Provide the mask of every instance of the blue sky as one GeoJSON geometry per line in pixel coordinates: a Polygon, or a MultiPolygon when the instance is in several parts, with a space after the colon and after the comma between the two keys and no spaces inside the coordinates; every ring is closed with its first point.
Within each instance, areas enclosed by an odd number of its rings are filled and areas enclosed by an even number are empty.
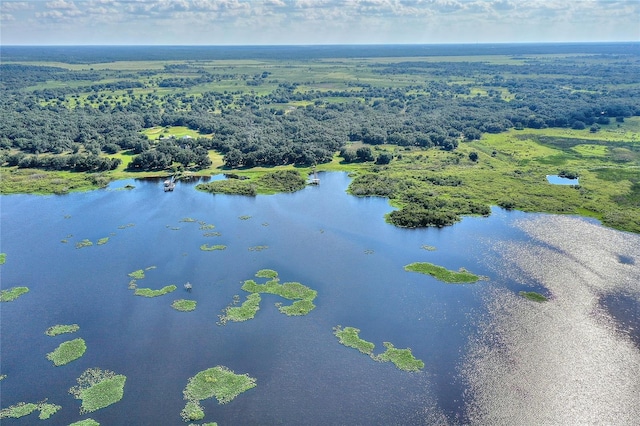
{"type": "Polygon", "coordinates": [[[612,41],[640,41],[640,0],[285,0],[47,0],[28,1],[0,0],[1,26],[1,43],[5,45],[20,44],[27,45],[136,44],[230,45],[310,44],[458,43],[612,41]]]}

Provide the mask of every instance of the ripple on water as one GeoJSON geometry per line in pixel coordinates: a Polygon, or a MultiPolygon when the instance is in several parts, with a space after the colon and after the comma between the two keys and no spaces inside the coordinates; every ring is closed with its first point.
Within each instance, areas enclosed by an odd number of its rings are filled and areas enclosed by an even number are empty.
{"type": "MultiPolygon", "coordinates": [[[[531,243],[505,243],[496,248],[502,255],[502,264],[496,266],[497,271],[504,271],[504,280],[512,279],[513,271],[517,271],[518,281],[545,287],[554,296],[551,301],[544,303],[531,302],[504,288],[493,288],[487,295],[489,311],[472,343],[463,371],[469,387],[467,399],[468,419],[471,424],[599,424],[633,425],[640,416],[640,352],[630,336],[619,332],[621,317],[611,309],[601,307],[601,294],[626,294],[622,304],[636,310],[640,299],[640,268],[632,264],[620,263],[619,256],[631,256],[640,252],[640,237],[607,229],[581,219],[559,216],[536,216],[518,222],[518,226],[531,236],[531,243]]],[[[626,316],[635,328],[639,325],[637,316],[626,316]]]]}

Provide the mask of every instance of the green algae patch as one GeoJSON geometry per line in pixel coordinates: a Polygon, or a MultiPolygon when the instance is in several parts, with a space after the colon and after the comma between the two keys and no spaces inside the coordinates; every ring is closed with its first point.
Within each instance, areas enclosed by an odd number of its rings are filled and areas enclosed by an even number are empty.
{"type": "Polygon", "coordinates": [[[134,279],[143,279],[145,278],[145,274],[144,270],[140,269],[138,270],[137,270],[128,274],[128,276],[134,279]]]}
{"type": "Polygon", "coordinates": [[[340,326],[336,326],[334,329],[334,335],[338,338],[339,342],[345,346],[350,347],[356,349],[362,353],[372,356],[375,345],[372,343],[362,339],[359,336],[360,330],[356,328],[352,327],[345,327],[344,329],[340,326]]]}
{"type": "Polygon", "coordinates": [[[59,366],[67,364],[81,357],[86,352],[86,342],[81,338],[71,340],[62,343],[54,350],[46,355],[47,359],[53,362],[55,366],[59,366]]]}
{"type": "Polygon", "coordinates": [[[420,371],[425,367],[424,362],[414,357],[410,348],[402,349],[395,348],[393,344],[386,342],[382,343],[386,347],[386,351],[376,356],[373,352],[375,345],[359,337],[360,330],[353,327],[347,327],[343,328],[339,325],[333,328],[333,333],[338,339],[340,344],[352,348],[356,349],[362,353],[367,355],[375,361],[382,362],[391,362],[399,369],[410,372],[420,371]]]}
{"type": "Polygon", "coordinates": [[[227,247],[224,245],[210,245],[204,244],[200,246],[200,250],[204,251],[208,251],[225,250],[227,247]]]}
{"type": "Polygon", "coordinates": [[[289,300],[294,300],[293,304],[289,306],[280,306],[278,310],[288,315],[306,315],[316,307],[312,302],[317,297],[317,292],[302,284],[297,282],[288,282],[280,284],[277,272],[272,270],[260,270],[255,277],[270,278],[265,284],[258,284],[253,280],[248,280],[244,282],[242,289],[251,293],[259,293],[274,294],[289,300]]]}
{"type": "Polygon", "coordinates": [[[28,293],[30,288],[22,286],[18,286],[20,287],[15,287],[0,291],[0,302],[10,302],[15,300],[22,295],[28,293]]]}
{"type": "Polygon", "coordinates": [[[106,244],[109,240],[109,237],[103,237],[105,238],[101,238],[97,241],[97,245],[102,245],[106,244]]]}
{"type": "Polygon", "coordinates": [[[536,292],[532,292],[520,291],[518,294],[522,297],[532,301],[541,303],[544,302],[548,301],[548,298],[541,294],[536,292]]]}
{"type": "Polygon", "coordinates": [[[72,423],[68,426],[101,426],[99,425],[101,424],[93,419],[89,418],[76,422],[72,423]]]}
{"type": "Polygon", "coordinates": [[[181,413],[181,417],[186,421],[201,420],[204,416],[204,411],[200,405],[199,401],[215,397],[220,405],[228,403],[244,392],[256,386],[256,379],[251,377],[247,374],[236,374],[231,370],[223,366],[217,366],[200,372],[190,378],[183,392],[184,398],[187,402],[181,413]]]}
{"type": "Polygon", "coordinates": [[[276,305],[280,312],[288,316],[299,316],[306,315],[315,308],[313,301],[317,297],[317,292],[302,284],[297,282],[289,282],[281,284],[276,271],[269,269],[261,269],[254,275],[258,278],[264,278],[268,280],[263,284],[259,284],[255,281],[251,279],[244,282],[241,289],[250,293],[245,302],[239,307],[233,306],[239,302],[239,296],[234,297],[234,302],[225,309],[222,315],[219,315],[220,320],[218,324],[223,325],[230,321],[239,322],[254,318],[258,310],[261,299],[260,294],[273,294],[281,297],[285,299],[293,301],[290,305],[284,305],[279,302],[276,305]]]}
{"type": "Polygon", "coordinates": [[[388,342],[384,342],[383,344],[386,348],[385,352],[377,356],[378,360],[383,362],[390,361],[398,368],[405,371],[418,371],[424,368],[425,365],[423,361],[415,358],[412,353],[410,348],[402,349],[398,349],[388,342]]]}
{"type": "Polygon", "coordinates": [[[46,400],[39,403],[29,403],[21,402],[1,410],[0,411],[0,419],[11,418],[20,418],[28,415],[35,411],[40,411],[38,418],[45,421],[62,408],[61,406],[54,404],[47,403],[46,400]]]}
{"type": "Polygon", "coordinates": [[[183,409],[180,414],[184,421],[188,422],[202,420],[205,416],[204,410],[198,401],[188,401],[183,409]]]}
{"type": "Polygon", "coordinates": [[[93,245],[93,242],[87,239],[83,239],[83,240],[77,243],[76,243],[75,247],[78,249],[91,246],[93,245]]]}
{"type": "Polygon", "coordinates": [[[284,314],[288,316],[301,316],[306,315],[316,307],[311,301],[307,300],[296,300],[290,305],[282,305],[281,303],[277,303],[276,305],[279,311],[284,314]]]}
{"type": "Polygon", "coordinates": [[[82,402],[80,410],[81,414],[89,413],[113,404],[121,400],[124,394],[124,387],[126,380],[126,376],[117,374],[108,370],[102,370],[98,368],[89,368],[77,379],[78,385],[69,389],[69,393],[73,395],[76,399],[80,399],[82,402]]]}
{"type": "Polygon", "coordinates": [[[174,301],[171,306],[173,309],[184,312],[188,312],[192,311],[196,309],[197,302],[193,300],[179,299],[178,300],[174,300],[174,301]]]}
{"type": "Polygon", "coordinates": [[[255,275],[256,277],[261,278],[267,278],[274,279],[278,277],[278,273],[274,270],[268,269],[263,269],[258,271],[255,275]]]}
{"type": "Polygon", "coordinates": [[[0,265],[4,265],[6,261],[6,253],[0,253],[0,265]]]}
{"type": "Polygon", "coordinates": [[[458,271],[452,271],[440,266],[425,262],[416,262],[405,266],[404,269],[407,271],[416,272],[432,276],[441,281],[452,284],[467,283],[474,283],[481,279],[481,277],[471,273],[462,268],[458,271]]]}
{"type": "Polygon", "coordinates": [[[137,296],[150,297],[148,298],[161,296],[172,292],[176,290],[177,286],[172,284],[164,287],[158,290],[154,290],[149,288],[136,288],[133,294],[137,296]]]}
{"type": "Polygon", "coordinates": [[[48,328],[45,332],[46,335],[53,337],[62,334],[71,333],[75,333],[80,329],[79,325],[75,324],[69,325],[55,325],[48,328]]]}
{"type": "Polygon", "coordinates": [[[223,314],[218,315],[219,320],[217,324],[220,325],[225,325],[228,321],[237,322],[242,322],[254,318],[260,308],[261,296],[257,293],[250,293],[241,306],[233,306],[239,302],[239,296],[235,297],[233,303],[223,310],[223,314]]]}

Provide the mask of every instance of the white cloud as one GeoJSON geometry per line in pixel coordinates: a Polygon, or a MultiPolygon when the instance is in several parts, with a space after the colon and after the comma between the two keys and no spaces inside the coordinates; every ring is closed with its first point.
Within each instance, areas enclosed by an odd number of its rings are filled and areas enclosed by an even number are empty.
{"type": "Polygon", "coordinates": [[[344,0],[56,0],[31,2],[2,0],[0,4],[3,18],[3,43],[118,43],[237,44],[396,43],[563,41],[634,40],[639,39],[640,1],[634,0],[344,0]]]}

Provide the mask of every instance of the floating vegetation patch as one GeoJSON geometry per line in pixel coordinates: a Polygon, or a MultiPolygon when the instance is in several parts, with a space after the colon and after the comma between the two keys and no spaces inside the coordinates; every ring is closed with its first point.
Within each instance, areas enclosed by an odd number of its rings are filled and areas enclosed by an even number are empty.
{"type": "Polygon", "coordinates": [[[473,283],[483,278],[471,273],[462,268],[458,271],[452,271],[440,266],[425,262],[416,262],[405,266],[404,269],[407,271],[416,272],[428,275],[430,275],[439,280],[448,283],[473,283]]]}
{"type": "Polygon", "coordinates": [[[21,402],[6,408],[0,410],[0,419],[11,418],[20,418],[28,415],[35,411],[39,411],[39,419],[44,420],[49,418],[63,407],[48,403],[45,400],[38,403],[29,403],[21,402]]]}
{"type": "Polygon", "coordinates": [[[234,296],[234,302],[224,309],[222,314],[218,316],[219,320],[216,324],[220,325],[225,325],[228,321],[239,322],[245,321],[254,318],[257,312],[260,308],[259,306],[261,299],[260,293],[250,293],[240,307],[235,306],[239,301],[239,296],[234,296]]]}
{"type": "Polygon", "coordinates": [[[174,300],[174,301],[171,306],[173,309],[184,312],[188,312],[192,311],[196,309],[197,302],[193,300],[181,299],[177,299],[179,300],[174,300]]]}
{"type": "Polygon", "coordinates": [[[424,362],[418,359],[413,356],[410,348],[402,349],[398,349],[388,342],[382,342],[386,349],[386,351],[375,358],[380,361],[384,362],[389,361],[393,363],[398,368],[405,371],[418,371],[424,368],[424,362]]]}
{"type": "Polygon", "coordinates": [[[158,290],[154,290],[149,288],[136,288],[133,295],[139,296],[152,298],[150,297],[156,297],[164,295],[174,291],[177,289],[177,286],[172,284],[164,287],[158,290]]]}
{"type": "Polygon", "coordinates": [[[61,243],[68,243],[68,240],[67,239],[63,239],[62,238],[61,243]]]}
{"type": "Polygon", "coordinates": [[[204,411],[198,401],[188,401],[185,406],[181,411],[180,415],[185,422],[196,421],[203,419],[205,415],[204,411]]]}
{"type": "Polygon", "coordinates": [[[220,404],[225,404],[231,401],[244,392],[256,386],[256,379],[251,377],[247,374],[236,374],[231,370],[223,366],[217,366],[200,372],[193,377],[189,378],[188,383],[183,391],[184,399],[188,401],[181,413],[181,417],[187,422],[197,420],[204,418],[204,412],[199,402],[203,400],[215,397],[220,404]]]}
{"type": "Polygon", "coordinates": [[[370,249],[368,249],[364,251],[365,254],[370,255],[370,254],[374,254],[374,250],[370,249]]]}
{"type": "Polygon", "coordinates": [[[131,223],[127,224],[118,226],[118,229],[124,229],[129,228],[135,226],[135,224],[131,223]]]}
{"type": "Polygon", "coordinates": [[[6,253],[0,253],[0,265],[4,265],[6,261],[6,253]]]}
{"type": "Polygon", "coordinates": [[[79,325],[75,324],[69,325],[55,325],[48,328],[45,332],[46,335],[51,336],[56,336],[61,334],[70,333],[75,333],[80,329],[79,325]]]}
{"type": "Polygon", "coordinates": [[[62,343],[52,352],[51,352],[46,355],[47,359],[53,362],[55,366],[59,366],[67,364],[81,357],[86,352],[86,342],[81,338],[71,340],[62,343]]]}
{"type": "Polygon", "coordinates": [[[0,381],[4,380],[7,376],[6,374],[0,374],[0,381]]]}
{"type": "Polygon", "coordinates": [[[167,227],[168,229],[176,231],[182,229],[179,227],[175,227],[170,225],[166,225],[166,229],[167,227]]]}
{"type": "Polygon", "coordinates": [[[101,426],[99,425],[101,424],[93,419],[89,418],[76,422],[72,423],[68,426],[101,426]]]}
{"type": "Polygon", "coordinates": [[[333,328],[334,332],[334,335],[338,338],[339,342],[345,346],[350,347],[356,349],[362,353],[372,356],[375,345],[372,343],[362,339],[359,336],[360,330],[356,328],[352,327],[345,327],[343,330],[340,325],[333,328]]]}
{"type": "Polygon", "coordinates": [[[204,233],[203,236],[208,237],[217,237],[223,235],[219,232],[206,232],[208,233],[204,233]]]}
{"type": "Polygon", "coordinates": [[[313,301],[317,295],[317,291],[311,289],[297,282],[288,282],[280,284],[277,272],[270,269],[257,271],[256,277],[261,278],[270,278],[265,284],[258,284],[253,280],[248,280],[244,282],[242,289],[251,293],[261,293],[274,294],[289,300],[295,301],[290,306],[284,306],[280,303],[276,305],[281,313],[291,316],[296,316],[305,315],[315,308],[313,301]]]}
{"type": "Polygon", "coordinates": [[[85,371],[77,380],[78,385],[69,389],[69,393],[73,395],[76,399],[80,399],[82,402],[80,410],[81,414],[89,413],[116,403],[122,399],[124,392],[124,387],[126,380],[126,376],[117,374],[108,370],[102,370],[98,368],[90,368],[85,371]]]}
{"type": "Polygon", "coordinates": [[[210,230],[215,228],[215,225],[211,224],[202,223],[199,228],[201,230],[210,230]]]}
{"type": "Polygon", "coordinates": [[[187,217],[188,218],[184,218],[179,221],[182,222],[187,222],[185,223],[197,222],[197,220],[193,218],[187,217]]]}
{"type": "Polygon", "coordinates": [[[353,327],[346,327],[343,329],[340,325],[333,328],[334,335],[338,338],[339,342],[345,346],[356,349],[362,353],[370,356],[374,361],[383,362],[391,362],[399,369],[412,372],[420,370],[424,368],[424,362],[414,357],[410,348],[402,349],[395,348],[390,342],[382,342],[386,349],[386,351],[376,356],[373,352],[375,345],[359,337],[360,330],[353,327]]]}
{"type": "Polygon", "coordinates": [[[520,291],[518,294],[522,297],[535,302],[544,302],[548,301],[548,298],[541,294],[533,291],[529,292],[524,291],[520,291]]]}
{"type": "Polygon", "coordinates": [[[436,251],[437,249],[436,247],[428,245],[422,245],[421,248],[428,251],[436,251]]]}
{"type": "Polygon", "coordinates": [[[248,215],[243,215],[238,217],[240,218],[238,219],[242,220],[246,220],[251,219],[252,216],[248,215]]]}
{"type": "Polygon", "coordinates": [[[263,221],[262,226],[266,227],[270,225],[268,224],[270,223],[264,222],[263,221]]]}
{"type": "Polygon", "coordinates": [[[200,246],[200,250],[207,251],[225,250],[227,247],[224,245],[210,245],[204,244],[200,246]]]}
{"type": "Polygon", "coordinates": [[[145,277],[145,271],[142,269],[138,269],[140,270],[137,270],[128,274],[128,276],[134,279],[144,279],[145,277]]]}
{"type": "Polygon", "coordinates": [[[268,269],[263,269],[258,271],[255,275],[256,277],[261,278],[269,278],[274,279],[278,277],[278,273],[274,270],[268,269]]]}
{"type": "Polygon", "coordinates": [[[105,238],[101,238],[97,241],[97,245],[102,245],[106,244],[109,240],[109,237],[103,237],[105,238]]]}
{"type": "Polygon", "coordinates": [[[259,246],[249,247],[248,250],[251,251],[262,251],[268,249],[269,247],[265,245],[261,245],[259,246]]]}
{"type": "Polygon", "coordinates": [[[19,287],[15,287],[7,289],[0,291],[0,302],[9,302],[13,301],[25,293],[29,292],[29,287],[20,286],[19,287]]]}
{"type": "Polygon", "coordinates": [[[75,247],[78,249],[91,246],[93,245],[93,242],[87,239],[83,239],[82,241],[76,243],[75,247]]]}

